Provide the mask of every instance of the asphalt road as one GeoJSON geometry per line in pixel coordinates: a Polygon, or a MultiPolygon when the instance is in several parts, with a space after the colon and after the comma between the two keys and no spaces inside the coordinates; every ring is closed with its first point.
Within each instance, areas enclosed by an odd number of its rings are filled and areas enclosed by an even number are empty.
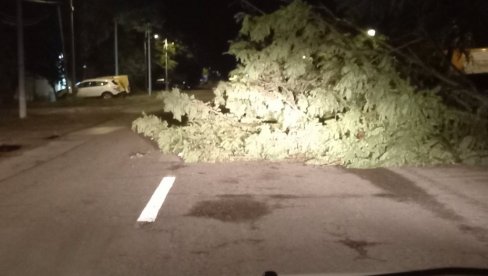
{"type": "Polygon", "coordinates": [[[366,273],[400,271],[442,267],[467,267],[488,268],[488,169],[479,167],[394,168],[369,170],[351,170],[340,167],[320,167],[288,162],[245,162],[214,164],[185,164],[176,156],[161,155],[151,142],[133,133],[129,128],[131,116],[127,115],[96,126],[62,135],[39,147],[24,152],[20,155],[0,160],[0,275],[260,275],[267,270],[274,270],[283,275],[303,275],[327,273],[366,273]],[[153,223],[136,222],[139,216],[163,178],[169,176],[177,177],[153,223]]]}

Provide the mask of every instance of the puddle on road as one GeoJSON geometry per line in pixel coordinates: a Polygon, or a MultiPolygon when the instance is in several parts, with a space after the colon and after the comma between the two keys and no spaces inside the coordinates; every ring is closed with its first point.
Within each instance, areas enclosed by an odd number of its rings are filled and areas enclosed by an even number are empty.
{"type": "Polygon", "coordinates": [[[187,167],[188,166],[183,163],[175,163],[177,164],[172,164],[169,168],[168,166],[168,170],[174,171],[177,170],[187,167]]]}
{"type": "Polygon", "coordinates": [[[410,180],[392,171],[385,168],[377,168],[375,169],[347,169],[347,171],[356,175],[363,179],[368,181],[377,187],[383,190],[385,192],[374,195],[376,197],[381,197],[388,198],[402,202],[403,201],[409,201],[420,205],[442,218],[453,221],[462,221],[463,219],[455,212],[440,202],[433,196],[428,193],[423,189],[410,180]]]}
{"type": "Polygon", "coordinates": [[[7,153],[12,152],[18,150],[22,148],[22,146],[17,144],[0,144],[0,153],[7,153]]]}
{"type": "Polygon", "coordinates": [[[269,207],[264,203],[256,200],[248,195],[237,195],[235,196],[225,196],[215,200],[202,201],[195,204],[187,215],[195,217],[211,218],[226,222],[232,222],[236,223],[243,222],[252,222],[257,220],[263,216],[268,214],[270,211],[269,207]]]}
{"type": "Polygon", "coordinates": [[[272,199],[284,200],[297,199],[304,198],[304,196],[300,196],[288,194],[272,194],[268,196],[272,199]]]}
{"type": "Polygon", "coordinates": [[[366,248],[381,245],[381,243],[375,242],[370,242],[362,240],[354,240],[347,238],[342,240],[336,241],[339,243],[357,252],[359,256],[358,255],[357,259],[375,259],[368,255],[368,249],[366,248]]]}
{"type": "Polygon", "coordinates": [[[54,140],[59,138],[61,136],[59,135],[51,135],[44,138],[46,140],[54,140]]]}

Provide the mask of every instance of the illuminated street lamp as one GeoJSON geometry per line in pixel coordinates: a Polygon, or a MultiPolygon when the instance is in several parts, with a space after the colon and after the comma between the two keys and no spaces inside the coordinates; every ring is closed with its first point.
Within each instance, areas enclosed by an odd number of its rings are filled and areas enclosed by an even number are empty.
{"type": "MultiPolygon", "coordinates": [[[[151,31],[149,23],[146,27],[146,31],[145,33],[146,39],[147,57],[147,82],[148,94],[151,95],[152,93],[152,88],[151,63],[151,36],[152,38],[151,31]]],[[[160,37],[156,34],[154,34],[154,37],[160,37]]]]}
{"type": "Polygon", "coordinates": [[[165,57],[165,91],[168,91],[169,89],[169,85],[168,68],[168,46],[169,44],[174,45],[174,42],[168,43],[168,39],[166,37],[164,41],[165,57]]]}
{"type": "Polygon", "coordinates": [[[26,109],[25,82],[25,71],[24,73],[25,68],[24,45],[23,18],[22,0],[17,0],[17,37],[18,57],[17,55],[18,61],[18,86],[19,108],[19,117],[22,119],[26,118],[27,114],[26,109]]]}
{"type": "Polygon", "coordinates": [[[149,27],[149,25],[146,30],[146,34],[147,42],[146,40],[147,48],[147,74],[148,90],[148,94],[151,95],[152,93],[152,86],[151,57],[151,37],[152,37],[156,40],[160,38],[160,35],[156,33],[152,35],[151,36],[151,31],[149,27]]]}
{"type": "Polygon", "coordinates": [[[166,79],[165,86],[165,91],[168,91],[169,86],[168,71],[168,41],[166,38],[164,42],[165,56],[165,81],[166,79]]]}
{"type": "Polygon", "coordinates": [[[114,18],[114,55],[115,71],[115,75],[119,75],[119,71],[118,52],[118,23],[117,18],[114,18]]]}
{"type": "Polygon", "coordinates": [[[367,31],[367,35],[371,37],[374,37],[376,34],[376,30],[374,29],[368,29],[367,31]]]}

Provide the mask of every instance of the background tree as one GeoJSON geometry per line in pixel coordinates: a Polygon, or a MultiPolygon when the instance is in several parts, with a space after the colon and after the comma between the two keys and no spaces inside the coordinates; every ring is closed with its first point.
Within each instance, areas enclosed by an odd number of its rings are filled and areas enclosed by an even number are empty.
{"type": "MultiPolygon", "coordinates": [[[[82,64],[87,64],[86,77],[90,77],[102,75],[111,75],[114,71],[114,19],[119,25],[118,31],[119,53],[119,73],[129,75],[132,85],[139,89],[144,89],[146,81],[146,54],[145,50],[146,36],[146,31],[150,30],[151,34],[158,34],[163,38],[167,38],[174,43],[168,46],[168,69],[172,74],[177,76],[186,74],[178,74],[178,65],[191,65],[192,56],[188,47],[178,38],[179,34],[176,28],[171,32],[167,26],[161,12],[165,10],[164,2],[146,0],[141,2],[119,1],[103,1],[87,0],[80,3],[79,15],[81,54],[82,64]]],[[[151,37],[152,49],[152,57],[153,69],[153,76],[160,76],[164,71],[164,53],[163,40],[156,40],[151,37]]],[[[186,76],[179,77],[186,78],[186,76]]]]}
{"type": "Polygon", "coordinates": [[[2,36],[3,43],[0,43],[0,103],[4,102],[8,102],[12,100],[13,90],[14,92],[17,85],[17,70],[16,72],[17,65],[16,54],[15,29],[8,25],[0,23],[0,33],[2,36]]]}
{"type": "Polygon", "coordinates": [[[181,40],[177,39],[173,42],[171,39],[167,39],[167,46],[165,40],[166,39],[159,39],[155,41],[154,51],[155,49],[155,63],[159,68],[159,73],[164,74],[167,65],[170,82],[178,82],[180,83],[184,81],[187,82],[195,77],[192,75],[193,71],[189,67],[189,62],[193,59],[193,55],[188,48],[181,40]],[[166,60],[166,53],[167,55],[167,63],[166,60]]]}
{"type": "Polygon", "coordinates": [[[483,0],[458,1],[454,0],[431,0],[427,1],[417,0],[377,0],[373,1],[355,0],[342,0],[337,2],[339,15],[347,18],[359,26],[375,28],[382,34],[389,38],[389,43],[397,47],[403,47],[414,52],[420,56],[422,60],[444,72],[449,70],[451,54],[454,48],[464,50],[474,46],[484,46],[488,44],[488,39],[485,34],[488,21],[486,15],[488,11],[488,2],[483,0]]]}
{"type": "MultiPolygon", "coordinates": [[[[51,5],[46,5],[35,3],[23,2],[24,15],[23,19],[24,27],[24,41],[25,69],[27,73],[46,78],[53,87],[56,81],[60,79],[61,72],[59,66],[59,56],[62,52],[61,40],[56,7],[51,5]]],[[[7,101],[11,101],[16,90],[17,86],[17,44],[16,21],[16,1],[4,1],[0,7],[0,35],[2,39],[0,46],[0,100],[7,101]]]]}

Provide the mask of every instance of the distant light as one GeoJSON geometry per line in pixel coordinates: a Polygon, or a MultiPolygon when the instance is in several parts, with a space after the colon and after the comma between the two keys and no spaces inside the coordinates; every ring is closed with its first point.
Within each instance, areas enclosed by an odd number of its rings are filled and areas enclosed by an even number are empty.
{"type": "Polygon", "coordinates": [[[61,54],[63,53],[59,54],[58,58],[61,59],[63,59],[63,54],[61,54]]]}
{"type": "Polygon", "coordinates": [[[307,57],[308,56],[304,55],[303,54],[302,59],[306,59],[307,57]]]}
{"type": "Polygon", "coordinates": [[[369,29],[367,32],[368,36],[374,37],[376,33],[377,32],[373,29],[369,29]]]}
{"type": "Polygon", "coordinates": [[[154,34],[154,39],[159,39],[160,36],[158,34],[154,34]]]}
{"type": "Polygon", "coordinates": [[[85,63],[83,66],[83,69],[86,69],[87,67],[87,65],[85,63]]]}
{"type": "Polygon", "coordinates": [[[488,50],[486,48],[482,48],[482,49],[480,50],[484,52],[488,50]]]}

